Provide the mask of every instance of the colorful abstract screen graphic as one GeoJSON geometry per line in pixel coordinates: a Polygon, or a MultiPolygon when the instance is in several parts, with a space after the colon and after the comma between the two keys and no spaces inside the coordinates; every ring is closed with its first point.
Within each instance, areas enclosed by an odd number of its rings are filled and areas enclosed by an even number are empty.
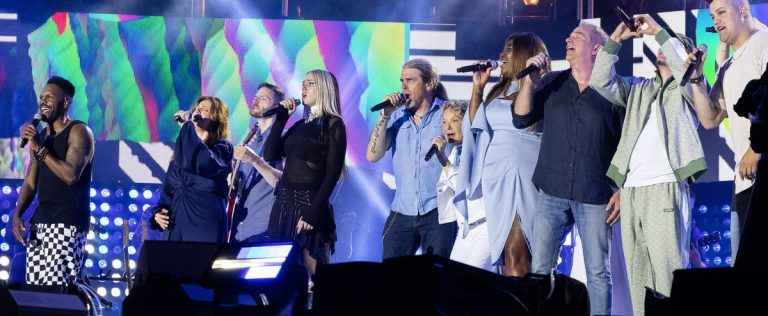
{"type": "MultiPolygon", "coordinates": [[[[200,95],[214,95],[225,101],[230,109],[230,125],[233,143],[237,143],[245,136],[251,119],[247,111],[259,83],[268,82],[282,87],[290,97],[300,97],[300,83],[307,71],[314,69],[325,69],[335,74],[340,85],[342,113],[347,123],[349,148],[347,163],[353,166],[364,161],[364,151],[369,125],[373,124],[373,114],[366,110],[381,100],[382,96],[400,89],[399,80],[400,67],[407,58],[409,25],[400,23],[282,20],[186,18],[103,14],[57,13],[27,37],[35,94],[40,92],[51,75],[63,76],[73,82],[77,91],[70,113],[74,118],[88,122],[97,140],[121,140],[144,143],[153,142],[173,143],[180,128],[171,118],[178,109],[189,109],[200,95]]],[[[19,177],[22,155],[13,137],[17,135],[3,135],[1,162],[4,170],[0,177],[19,177]]],[[[35,112],[33,104],[12,105],[12,114],[21,116],[15,121],[23,122],[35,112]]]]}

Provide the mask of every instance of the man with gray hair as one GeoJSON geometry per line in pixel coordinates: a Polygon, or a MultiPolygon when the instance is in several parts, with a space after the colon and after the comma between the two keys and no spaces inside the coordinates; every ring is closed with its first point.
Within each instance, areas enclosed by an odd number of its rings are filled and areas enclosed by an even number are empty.
{"type": "Polygon", "coordinates": [[[578,227],[583,245],[591,312],[597,315],[611,314],[611,302],[610,251],[612,232],[610,226],[619,220],[619,195],[611,180],[605,175],[619,140],[624,112],[624,107],[612,103],[588,86],[596,56],[606,41],[607,35],[597,26],[583,22],[566,38],[566,58],[571,68],[563,71],[544,74],[550,63],[549,56],[543,53],[530,58],[526,65],[534,65],[543,71],[531,73],[523,79],[513,110],[513,122],[516,128],[525,128],[540,120],[544,125],[541,148],[532,180],[539,190],[531,240],[533,273],[548,274],[556,267],[559,251],[566,236],[574,224],[578,227]]]}
{"type": "MultiPolygon", "coordinates": [[[[646,286],[669,297],[671,290],[674,270],[687,268],[690,230],[690,196],[689,187],[706,169],[703,149],[697,133],[697,123],[691,85],[707,84],[700,75],[690,78],[690,84],[680,84],[686,70],[683,65],[689,54],[695,50],[693,41],[681,34],[671,33],[661,27],[649,15],[637,15],[634,20],[639,27],[637,32],[633,32],[623,23],[619,24],[596,59],[589,85],[607,99],[626,108],[626,116],[618,147],[607,174],[621,189],[620,203],[622,207],[621,235],[634,315],[644,315],[646,286]],[[652,78],[621,77],[616,74],[614,65],[618,60],[617,54],[622,41],[641,35],[654,36],[661,47],[657,56],[657,76],[652,78]]],[[[700,93],[700,97],[706,97],[706,93],[700,93]]]]}
{"type": "Polygon", "coordinates": [[[414,59],[405,63],[401,72],[402,93],[394,93],[384,97],[390,104],[381,111],[369,140],[366,153],[367,160],[375,162],[381,159],[387,150],[391,149],[396,190],[390,213],[385,223],[382,235],[384,259],[415,254],[420,246],[425,254],[429,252],[449,259],[457,230],[456,221],[440,224],[437,208],[437,193],[435,185],[440,177],[442,167],[437,159],[425,160],[425,156],[432,146],[432,139],[442,134],[442,107],[447,98],[435,66],[425,59],[414,59]]]}

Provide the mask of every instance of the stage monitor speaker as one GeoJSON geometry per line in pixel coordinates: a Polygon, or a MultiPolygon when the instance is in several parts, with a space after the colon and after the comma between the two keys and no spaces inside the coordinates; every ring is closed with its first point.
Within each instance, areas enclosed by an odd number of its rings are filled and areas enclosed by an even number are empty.
{"type": "Polygon", "coordinates": [[[136,277],[136,285],[142,285],[152,283],[154,278],[163,283],[169,278],[177,279],[179,283],[196,284],[201,284],[219,248],[219,244],[215,243],[195,242],[179,242],[148,240],[142,245],[137,264],[136,277]]]}
{"type": "Polygon", "coordinates": [[[350,263],[319,266],[315,281],[313,311],[322,314],[431,315],[447,314],[453,315],[589,315],[589,301],[586,288],[582,283],[562,275],[552,276],[530,275],[523,278],[510,278],[437,256],[425,255],[386,259],[383,264],[371,263],[350,263]]]}
{"type": "Polygon", "coordinates": [[[27,316],[58,315],[87,315],[87,311],[83,303],[78,296],[74,295],[16,290],[11,290],[3,288],[0,292],[0,316],[21,315],[27,316]]]}
{"type": "Polygon", "coordinates": [[[732,268],[711,268],[676,270],[674,276],[670,298],[672,315],[761,315],[765,313],[760,310],[765,310],[765,287],[768,282],[768,274],[758,268],[732,268]]]}
{"type": "Polygon", "coordinates": [[[219,315],[245,313],[265,315],[295,303],[303,308],[306,301],[308,277],[306,270],[300,263],[301,247],[292,243],[240,243],[228,244],[152,241],[148,241],[142,247],[137,268],[137,283],[123,303],[123,315],[159,315],[168,314],[201,315],[219,315]]]}

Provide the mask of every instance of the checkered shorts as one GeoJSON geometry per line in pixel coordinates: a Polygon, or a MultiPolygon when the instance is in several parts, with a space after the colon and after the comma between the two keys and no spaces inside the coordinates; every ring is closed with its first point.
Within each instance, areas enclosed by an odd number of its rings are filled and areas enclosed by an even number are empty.
{"type": "Polygon", "coordinates": [[[33,224],[30,233],[30,239],[27,244],[26,283],[34,285],[65,285],[76,279],[83,265],[83,253],[86,240],[86,232],[80,231],[74,226],[62,224],[33,224]]]}

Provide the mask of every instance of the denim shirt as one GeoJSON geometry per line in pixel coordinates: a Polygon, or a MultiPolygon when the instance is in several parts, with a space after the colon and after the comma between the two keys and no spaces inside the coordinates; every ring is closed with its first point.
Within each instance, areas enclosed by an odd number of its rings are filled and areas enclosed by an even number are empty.
{"type": "Polygon", "coordinates": [[[420,125],[416,125],[410,112],[405,107],[393,113],[388,124],[387,133],[393,157],[393,167],[396,186],[395,196],[390,208],[394,211],[409,216],[423,215],[437,208],[437,191],[434,186],[439,180],[442,168],[436,157],[426,162],[424,157],[432,145],[432,138],[442,135],[442,106],[444,101],[436,97],[430,108],[423,118],[420,125]]]}
{"type": "MultiPolygon", "coordinates": [[[[274,188],[270,184],[265,181],[263,177],[254,167],[247,163],[242,163],[239,170],[241,182],[241,186],[239,194],[240,200],[236,208],[236,221],[241,220],[236,226],[235,239],[242,241],[250,237],[266,232],[273,203],[275,199],[273,192],[274,188]]],[[[263,155],[264,150],[263,146],[271,130],[271,126],[260,132],[248,146],[252,149],[259,155],[263,155]]],[[[279,168],[281,163],[268,163],[273,167],[279,168]]]]}
{"type": "Polygon", "coordinates": [[[516,128],[528,127],[539,120],[543,121],[544,129],[538,161],[533,177],[534,184],[546,194],[561,198],[589,204],[606,204],[611,197],[616,186],[606,174],[619,142],[625,110],[623,106],[613,104],[589,86],[581,92],[569,69],[561,72],[553,72],[544,77],[534,95],[532,111],[527,115],[516,115],[513,111],[513,122],[516,128]]]}

